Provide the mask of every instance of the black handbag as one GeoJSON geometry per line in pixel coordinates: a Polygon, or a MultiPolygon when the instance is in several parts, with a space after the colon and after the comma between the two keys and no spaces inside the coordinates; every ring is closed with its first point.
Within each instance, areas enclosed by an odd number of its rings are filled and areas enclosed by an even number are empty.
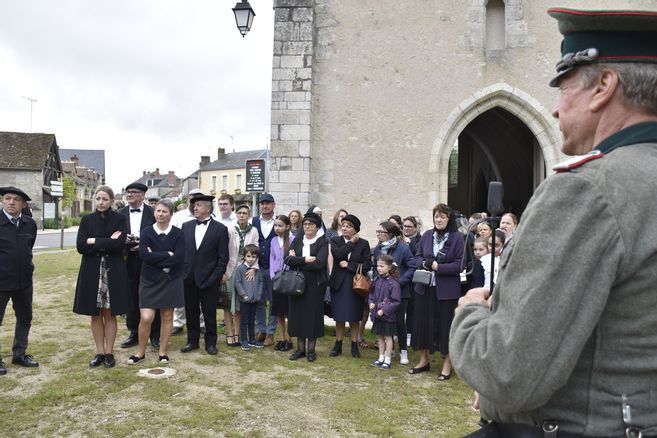
{"type": "Polygon", "coordinates": [[[432,273],[433,272],[425,270],[419,269],[414,272],[412,279],[412,282],[416,284],[421,284],[427,286],[431,284],[432,273]]]}
{"type": "Polygon", "coordinates": [[[299,296],[304,293],[305,285],[305,277],[303,273],[297,270],[284,270],[277,271],[273,278],[273,292],[283,295],[294,296],[299,296]]]}

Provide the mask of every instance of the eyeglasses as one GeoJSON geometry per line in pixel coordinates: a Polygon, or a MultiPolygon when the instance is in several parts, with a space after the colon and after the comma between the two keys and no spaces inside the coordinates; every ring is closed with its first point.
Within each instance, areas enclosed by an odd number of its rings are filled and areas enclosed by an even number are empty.
{"type": "Polygon", "coordinates": [[[129,190],[128,189],[127,194],[131,194],[131,195],[135,194],[139,194],[143,192],[135,190],[129,190]]]}
{"type": "Polygon", "coordinates": [[[412,225],[403,225],[403,228],[407,229],[414,228],[414,226],[412,225]]]}
{"type": "Polygon", "coordinates": [[[312,226],[316,226],[316,224],[311,222],[305,222],[304,221],[303,226],[307,227],[312,226]]]}

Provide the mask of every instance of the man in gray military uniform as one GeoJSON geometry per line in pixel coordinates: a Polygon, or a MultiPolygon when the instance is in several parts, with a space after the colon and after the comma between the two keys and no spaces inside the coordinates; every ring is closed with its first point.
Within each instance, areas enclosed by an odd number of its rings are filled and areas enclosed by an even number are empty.
{"type": "Polygon", "coordinates": [[[555,168],[557,173],[547,178],[535,192],[514,235],[514,244],[503,253],[497,285],[491,299],[486,289],[473,289],[461,299],[451,330],[450,355],[458,375],[481,394],[481,415],[494,422],[478,432],[479,436],[530,437],[615,436],[657,436],[657,230],[653,226],[657,213],[657,12],[627,11],[583,11],[558,8],[547,12],[559,21],[559,30],[564,36],[561,61],[557,65],[557,75],[550,84],[561,90],[553,115],[558,119],[564,137],[563,152],[574,157],[555,168]]]}

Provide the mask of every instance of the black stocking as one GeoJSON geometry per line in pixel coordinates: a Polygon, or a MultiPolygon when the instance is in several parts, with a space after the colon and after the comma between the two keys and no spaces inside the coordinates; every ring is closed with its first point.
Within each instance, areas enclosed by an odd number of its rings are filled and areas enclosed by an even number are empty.
{"type": "MultiPolygon", "coordinates": [[[[300,351],[305,351],[306,338],[302,338],[298,337],[297,340],[297,350],[300,351]]],[[[313,345],[314,347],[314,344],[313,345]]]]}
{"type": "Polygon", "coordinates": [[[315,352],[316,340],[316,338],[309,338],[308,341],[308,352],[315,352]]]}

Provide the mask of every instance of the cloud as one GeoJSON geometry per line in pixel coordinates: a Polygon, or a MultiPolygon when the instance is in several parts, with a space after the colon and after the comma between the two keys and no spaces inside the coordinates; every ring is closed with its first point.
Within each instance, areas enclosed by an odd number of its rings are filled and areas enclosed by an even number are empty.
{"type": "Polygon", "coordinates": [[[0,131],[27,131],[29,123],[29,104],[21,95],[34,96],[34,131],[55,133],[61,146],[75,148],[106,148],[108,182],[118,189],[141,175],[143,170],[165,168],[183,176],[196,170],[201,154],[215,156],[217,145],[230,146],[230,135],[235,139],[235,148],[241,150],[263,148],[269,132],[273,12],[269,1],[250,1],[257,14],[252,32],[243,39],[235,27],[231,2],[203,0],[178,1],[168,0],[142,0],[105,2],[32,0],[28,2],[5,2],[0,20],[0,115],[0,131]]]}

